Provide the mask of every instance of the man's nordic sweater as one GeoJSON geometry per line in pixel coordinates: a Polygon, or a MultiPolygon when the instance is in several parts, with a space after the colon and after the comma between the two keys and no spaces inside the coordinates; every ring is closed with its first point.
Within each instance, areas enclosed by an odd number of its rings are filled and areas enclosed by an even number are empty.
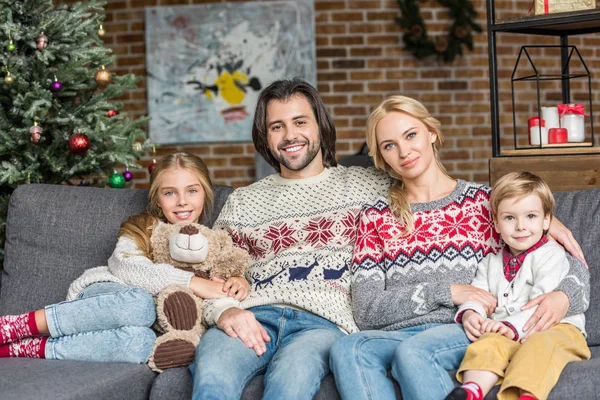
{"type": "Polygon", "coordinates": [[[247,187],[239,188],[230,195],[215,224],[213,229],[224,229],[230,234],[235,244],[249,251],[252,261],[245,274],[252,287],[248,298],[241,303],[229,297],[205,302],[204,319],[210,325],[215,324],[222,312],[231,307],[248,308],[265,305],[289,306],[307,311],[331,321],[348,332],[357,331],[350,304],[350,266],[358,225],[358,220],[362,207],[373,199],[386,193],[391,183],[387,174],[373,169],[340,166],[325,169],[320,175],[305,179],[287,179],[275,174],[247,187]]]}
{"type": "MultiPolygon", "coordinates": [[[[502,246],[501,240],[494,228],[489,202],[490,187],[458,180],[455,190],[446,197],[432,202],[410,204],[415,218],[414,230],[408,236],[400,236],[402,227],[390,209],[386,198],[380,198],[363,209],[352,266],[352,302],[355,320],[361,330],[370,329],[393,330],[430,323],[452,323],[457,309],[454,305],[451,297],[450,284],[471,284],[478,264],[487,254],[497,252],[502,246]]],[[[571,284],[575,281],[583,282],[586,271],[582,263],[572,262],[569,273],[556,289],[566,293],[570,301],[569,314],[580,313],[584,309],[585,287],[571,284]]]]}

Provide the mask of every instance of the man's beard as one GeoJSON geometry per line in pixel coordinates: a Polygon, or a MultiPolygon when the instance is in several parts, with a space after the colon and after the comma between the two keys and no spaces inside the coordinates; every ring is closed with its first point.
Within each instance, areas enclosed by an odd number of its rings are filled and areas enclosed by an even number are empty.
{"type": "Polygon", "coordinates": [[[280,164],[290,171],[299,171],[307,167],[316,157],[320,150],[320,142],[313,142],[306,141],[302,142],[293,142],[283,143],[280,148],[289,146],[295,144],[293,143],[303,144],[307,143],[307,150],[303,157],[294,159],[290,158],[286,158],[285,154],[280,150],[279,154],[273,154],[280,164]]]}

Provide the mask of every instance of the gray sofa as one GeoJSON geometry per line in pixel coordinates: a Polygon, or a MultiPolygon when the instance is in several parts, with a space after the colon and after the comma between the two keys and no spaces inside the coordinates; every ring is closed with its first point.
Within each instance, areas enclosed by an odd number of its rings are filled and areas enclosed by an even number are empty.
{"type": "MultiPolygon", "coordinates": [[[[87,268],[105,264],[116,242],[116,233],[121,222],[129,215],[145,208],[147,191],[141,190],[126,190],[32,184],[19,187],[12,196],[9,209],[5,261],[0,283],[0,315],[26,312],[64,299],[69,284],[87,268]]],[[[145,365],[41,360],[33,359],[0,359],[0,398],[4,400],[44,398],[57,400],[64,399],[188,399],[191,394],[190,374],[186,368],[171,369],[160,375],[153,372],[145,365]]],[[[600,189],[557,194],[557,215],[571,229],[584,249],[592,274],[591,306],[587,313],[587,327],[593,358],[589,361],[568,365],[550,399],[564,399],[572,396],[575,385],[578,399],[592,399],[597,397],[597,389],[600,385],[600,282],[597,272],[600,268],[600,189]]],[[[231,190],[229,187],[216,187],[216,207],[208,215],[205,223],[211,225],[231,190]]],[[[316,399],[339,399],[332,377],[327,376],[316,399]]],[[[243,395],[243,399],[260,399],[263,379],[259,376],[250,382],[243,395]]]]}

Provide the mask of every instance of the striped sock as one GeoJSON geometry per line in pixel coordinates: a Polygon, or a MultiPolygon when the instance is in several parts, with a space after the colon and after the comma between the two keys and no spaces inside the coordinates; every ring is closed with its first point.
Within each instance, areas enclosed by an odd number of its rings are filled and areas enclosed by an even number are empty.
{"type": "Polygon", "coordinates": [[[45,349],[48,338],[47,336],[26,338],[2,345],[0,345],[0,358],[11,357],[43,358],[45,358],[45,349]]]}
{"type": "Polygon", "coordinates": [[[461,387],[457,387],[452,390],[448,395],[445,400],[484,400],[483,392],[477,383],[473,382],[465,382],[461,387]]]}
{"type": "Polygon", "coordinates": [[[19,315],[9,315],[0,317],[0,345],[24,338],[38,335],[39,333],[35,319],[35,311],[33,311],[28,313],[19,315]]]}

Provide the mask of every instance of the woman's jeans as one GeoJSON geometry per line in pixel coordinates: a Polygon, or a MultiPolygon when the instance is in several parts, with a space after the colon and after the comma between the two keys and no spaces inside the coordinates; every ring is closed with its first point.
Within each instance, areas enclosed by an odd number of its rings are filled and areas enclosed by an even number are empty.
{"type": "Polygon", "coordinates": [[[343,399],[396,399],[392,381],[387,378],[387,372],[391,368],[393,377],[399,382],[404,400],[442,400],[455,386],[448,371],[458,369],[469,343],[461,324],[451,324],[427,324],[394,331],[365,331],[347,336],[335,343],[331,350],[331,367],[339,391],[343,399]]]}
{"type": "Polygon", "coordinates": [[[83,290],[75,300],[58,303],[45,308],[50,337],[46,344],[45,355],[46,359],[58,359],[88,361],[146,363],[152,351],[156,336],[150,327],[156,319],[154,300],[150,294],[141,289],[110,282],[94,283],[83,290]]]}
{"type": "Polygon", "coordinates": [[[271,340],[266,343],[266,351],[260,358],[238,338],[232,338],[216,327],[211,328],[203,335],[197,348],[194,363],[190,367],[194,386],[193,399],[239,399],[248,383],[257,375],[264,373],[264,383],[265,387],[263,399],[312,399],[319,389],[322,380],[329,372],[329,351],[332,344],[344,334],[331,322],[313,314],[288,308],[269,306],[260,306],[249,309],[266,330],[271,340]]]}

